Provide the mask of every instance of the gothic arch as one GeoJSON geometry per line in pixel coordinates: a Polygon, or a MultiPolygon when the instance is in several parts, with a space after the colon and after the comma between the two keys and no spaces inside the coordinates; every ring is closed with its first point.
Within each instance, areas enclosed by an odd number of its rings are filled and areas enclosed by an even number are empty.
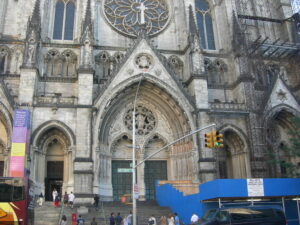
{"type": "Polygon", "coordinates": [[[1,45],[0,48],[0,73],[5,73],[9,72],[10,68],[11,56],[12,56],[10,48],[5,45],[1,45]]]}
{"type": "Polygon", "coordinates": [[[171,55],[168,59],[169,64],[173,67],[179,79],[183,80],[184,79],[183,75],[184,71],[184,64],[182,60],[177,56],[175,55],[171,55]]]}
{"type": "Polygon", "coordinates": [[[283,145],[289,142],[289,138],[288,134],[289,130],[293,129],[293,125],[290,120],[293,116],[299,116],[300,114],[297,110],[285,104],[281,104],[273,108],[266,112],[263,123],[263,134],[264,132],[263,140],[266,146],[265,150],[267,155],[267,159],[265,163],[267,170],[267,176],[272,177],[283,177],[287,176],[286,172],[284,167],[282,167],[281,163],[270,163],[275,160],[278,161],[300,162],[297,157],[292,157],[285,152],[282,146],[283,145]]]}
{"type": "Polygon", "coordinates": [[[220,178],[247,178],[251,177],[249,153],[250,153],[249,144],[245,134],[241,129],[233,125],[225,125],[220,129],[224,136],[224,148],[217,152],[217,156],[219,171],[220,178]]]}
{"type": "Polygon", "coordinates": [[[6,147],[10,147],[12,135],[13,120],[11,115],[7,107],[1,102],[0,103],[0,118],[2,122],[6,125],[5,127],[8,137],[8,146],[6,147]]]}
{"type": "Polygon", "coordinates": [[[54,120],[53,121],[49,121],[42,124],[37,128],[35,130],[32,134],[31,143],[33,146],[37,146],[39,140],[44,133],[48,130],[52,128],[57,128],[57,129],[62,131],[68,138],[70,146],[75,146],[76,144],[76,139],[75,135],[71,129],[64,123],[60,121],[54,120]]]}

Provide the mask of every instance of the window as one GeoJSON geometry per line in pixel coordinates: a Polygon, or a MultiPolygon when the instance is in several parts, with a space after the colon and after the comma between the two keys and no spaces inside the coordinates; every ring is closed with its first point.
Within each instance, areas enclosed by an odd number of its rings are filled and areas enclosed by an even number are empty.
{"type": "Polygon", "coordinates": [[[54,27],[53,32],[53,39],[58,40],[73,40],[74,23],[75,13],[75,5],[73,1],[66,1],[68,0],[62,1],[61,0],[56,2],[55,9],[54,27]]]}
{"type": "Polygon", "coordinates": [[[209,5],[205,0],[196,0],[195,4],[196,8],[196,13],[197,23],[200,35],[201,42],[201,46],[205,49],[215,49],[215,43],[214,39],[213,26],[212,19],[210,13],[211,13],[209,5]]]}

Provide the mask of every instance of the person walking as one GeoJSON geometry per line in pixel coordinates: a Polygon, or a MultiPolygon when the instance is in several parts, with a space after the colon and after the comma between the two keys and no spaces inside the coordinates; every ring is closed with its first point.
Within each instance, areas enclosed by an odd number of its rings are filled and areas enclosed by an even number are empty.
{"type": "Polygon", "coordinates": [[[54,206],[57,207],[59,206],[59,203],[60,199],[59,195],[56,195],[54,203],[54,206]]]}
{"type": "Polygon", "coordinates": [[[123,220],[124,219],[120,216],[120,212],[119,211],[116,217],[115,216],[115,221],[116,225],[121,225],[123,220]]]}
{"type": "Polygon", "coordinates": [[[76,222],[77,222],[77,225],[84,225],[85,220],[83,219],[81,215],[79,215],[79,216],[76,222]]]}
{"type": "Polygon", "coordinates": [[[199,218],[195,213],[193,213],[191,219],[191,224],[196,224],[198,222],[199,218]]]}
{"type": "Polygon", "coordinates": [[[58,194],[58,193],[54,187],[52,194],[53,200],[54,203],[56,198],[56,197],[58,194]]]}
{"type": "Polygon", "coordinates": [[[164,215],[160,217],[159,222],[160,225],[167,225],[167,220],[166,215],[165,217],[164,215]]]}
{"type": "Polygon", "coordinates": [[[127,225],[131,225],[132,223],[132,213],[130,210],[130,212],[126,219],[127,225]]]}
{"type": "Polygon", "coordinates": [[[95,217],[93,217],[91,224],[92,225],[97,225],[97,223],[95,217]]]}
{"type": "Polygon", "coordinates": [[[177,213],[174,213],[174,219],[175,225],[180,225],[180,220],[177,213]]]}
{"type": "Polygon", "coordinates": [[[109,217],[110,225],[115,225],[115,217],[113,212],[112,211],[110,218],[109,217]]]}
{"type": "Polygon", "coordinates": [[[148,225],[156,225],[156,219],[154,215],[150,215],[152,216],[148,219],[148,225]]]}
{"type": "Polygon", "coordinates": [[[63,215],[62,217],[59,225],[67,225],[67,220],[66,215],[63,215]]]}
{"type": "Polygon", "coordinates": [[[39,196],[39,198],[38,202],[39,206],[42,206],[43,205],[44,197],[42,191],[39,196]]]}
{"type": "Polygon", "coordinates": [[[99,200],[99,196],[96,194],[95,193],[94,200],[94,205],[97,210],[98,208],[99,200]]]}
{"type": "Polygon", "coordinates": [[[175,225],[174,218],[172,213],[171,212],[168,216],[167,222],[168,220],[168,225],[175,225]]]}
{"type": "Polygon", "coordinates": [[[64,205],[67,206],[69,201],[69,194],[68,196],[67,192],[65,192],[63,200],[64,205]]]}
{"type": "Polygon", "coordinates": [[[68,195],[68,199],[70,207],[73,208],[75,198],[75,194],[74,196],[73,192],[72,192],[68,195]]]}

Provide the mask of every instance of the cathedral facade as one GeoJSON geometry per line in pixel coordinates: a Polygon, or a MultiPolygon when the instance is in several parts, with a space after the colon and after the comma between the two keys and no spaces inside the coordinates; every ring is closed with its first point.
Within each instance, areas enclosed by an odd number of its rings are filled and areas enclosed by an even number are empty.
{"type": "Polygon", "coordinates": [[[55,188],[63,193],[73,191],[78,199],[88,203],[94,194],[99,194],[102,200],[119,200],[122,195],[131,192],[132,149],[135,149],[136,162],[141,162],[161,148],[191,132],[214,123],[217,130],[223,133],[225,145],[222,149],[209,149],[204,146],[204,135],[209,129],[185,138],[151,157],[137,167],[137,180],[140,200],[155,199],[154,180],[204,182],[219,178],[244,178],[283,177],[287,176],[285,169],[270,162],[270,152],[283,161],[297,160],[280,152],[289,142],[288,130],[294,128],[289,119],[300,114],[300,43],[299,14],[294,14],[291,2],[287,0],[25,0],[1,0],[0,15],[0,176],[8,176],[9,160],[12,135],[13,112],[16,108],[30,110],[31,119],[28,164],[30,168],[30,176],[36,187],[36,193],[44,192],[47,199],[51,199],[51,191],[55,188]],[[136,140],[135,148],[131,144],[134,135],[136,140]]]}

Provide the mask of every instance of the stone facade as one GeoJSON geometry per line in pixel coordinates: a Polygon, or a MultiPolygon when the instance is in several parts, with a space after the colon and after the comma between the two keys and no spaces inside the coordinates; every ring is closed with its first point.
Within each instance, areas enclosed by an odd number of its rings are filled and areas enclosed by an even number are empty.
{"type": "Polygon", "coordinates": [[[118,7],[116,1],[94,0],[64,0],[66,14],[70,3],[75,4],[73,35],[73,40],[58,40],[53,38],[58,0],[40,0],[14,1],[2,0],[0,10],[0,171],[4,177],[8,175],[13,110],[19,108],[29,109],[31,114],[30,159],[30,175],[36,186],[36,193],[42,191],[48,193],[55,187],[68,192],[73,191],[81,201],[89,202],[94,194],[99,194],[103,200],[112,200],[122,192],[126,193],[129,187],[122,187],[120,181],[115,181],[116,171],[121,173],[122,163],[132,160],[132,111],[136,108],[136,158],[137,164],[159,149],[190,132],[213,123],[224,135],[225,149],[211,150],[204,147],[204,134],[206,130],[184,139],[149,159],[152,163],[141,164],[137,169],[137,180],[140,200],[149,199],[152,185],[148,178],[153,165],[165,165],[166,180],[190,180],[194,182],[203,182],[218,178],[249,178],[286,176],[283,169],[268,162],[268,155],[272,151],[284,160],[292,160],[286,155],[278,155],[288,140],[287,131],[292,128],[288,118],[300,115],[300,77],[298,36],[290,2],[286,0],[210,0],[205,1],[183,0],[162,0],[140,1],[128,4],[136,23],[122,27],[113,23],[117,10],[112,12],[109,7],[118,7]],[[209,16],[211,23],[202,26],[199,22],[199,13],[207,13],[203,17],[209,16]],[[150,2],[153,8],[151,16],[161,13],[158,18],[150,19],[150,2]],[[207,5],[207,9],[199,9],[202,3],[207,5]],[[204,38],[208,47],[204,47],[204,38]],[[214,47],[208,45],[213,41],[214,47]]]}

